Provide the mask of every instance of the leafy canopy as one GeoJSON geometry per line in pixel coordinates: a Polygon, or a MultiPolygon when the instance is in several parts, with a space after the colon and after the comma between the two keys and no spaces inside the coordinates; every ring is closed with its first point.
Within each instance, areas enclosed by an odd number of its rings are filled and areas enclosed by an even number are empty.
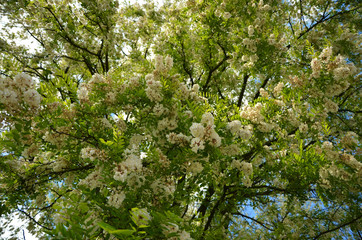
{"type": "Polygon", "coordinates": [[[162,4],[134,4],[113,0],[1,0],[0,62],[0,150],[0,213],[6,229],[14,212],[27,221],[27,229],[41,239],[335,239],[356,239],[362,235],[362,210],[361,202],[362,168],[360,144],[361,130],[361,6],[357,0],[321,0],[299,1],[265,0],[204,0],[166,1],[162,4]]]}

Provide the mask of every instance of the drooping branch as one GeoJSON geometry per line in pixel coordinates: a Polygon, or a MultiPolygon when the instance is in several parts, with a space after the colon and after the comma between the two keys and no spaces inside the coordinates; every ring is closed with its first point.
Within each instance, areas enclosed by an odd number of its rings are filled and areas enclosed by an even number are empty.
{"type": "MultiPolygon", "coordinates": [[[[358,6],[356,7],[346,11],[337,12],[336,14],[329,16],[329,14],[326,15],[325,12],[323,14],[321,18],[316,22],[311,25],[312,26],[307,27],[307,29],[298,35],[297,40],[298,40],[317,26],[327,21],[334,19],[335,17],[349,13],[359,9],[362,6],[358,6]]],[[[291,46],[291,44],[289,44],[287,46],[288,50],[291,46]]]]}
{"type": "Polygon", "coordinates": [[[359,216],[345,223],[339,225],[331,229],[329,229],[325,231],[321,232],[313,238],[314,240],[317,239],[326,234],[340,229],[347,226],[352,224],[356,222],[360,219],[362,218],[362,215],[359,215],[359,216]]]}
{"type": "Polygon", "coordinates": [[[18,208],[17,210],[25,215],[33,222],[37,225],[41,227],[50,231],[51,229],[52,231],[52,229],[43,225],[37,221],[28,213],[23,210],[18,208]]]}
{"type": "Polygon", "coordinates": [[[266,229],[270,231],[275,231],[271,228],[266,226],[266,224],[261,222],[261,221],[258,220],[249,216],[243,214],[239,212],[235,212],[237,213],[232,213],[233,215],[237,215],[247,219],[252,220],[252,221],[257,223],[266,229]]]}

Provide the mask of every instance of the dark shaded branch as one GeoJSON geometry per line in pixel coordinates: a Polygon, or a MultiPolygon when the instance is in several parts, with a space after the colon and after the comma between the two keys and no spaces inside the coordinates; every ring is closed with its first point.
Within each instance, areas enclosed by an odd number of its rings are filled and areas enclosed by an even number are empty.
{"type": "Polygon", "coordinates": [[[291,30],[294,36],[295,32],[293,26],[291,22],[291,18],[290,15],[288,21],[291,28],[291,30]]]}
{"type": "MultiPolygon", "coordinates": [[[[318,25],[325,22],[330,20],[340,15],[342,15],[356,10],[362,7],[360,6],[359,6],[352,9],[345,11],[341,12],[337,12],[337,13],[331,16],[325,15],[325,14],[327,7],[326,8],[320,20],[319,20],[306,29],[304,32],[300,33],[296,40],[298,40],[303,36],[309,32],[318,25]]],[[[287,47],[289,49],[291,47],[290,43],[287,47]]]]}
{"type": "Polygon", "coordinates": [[[231,213],[234,215],[238,215],[251,220],[257,223],[263,227],[270,231],[274,231],[274,230],[266,226],[266,224],[261,222],[261,221],[258,220],[243,214],[239,212],[235,213],[231,213]]]}
{"type": "Polygon", "coordinates": [[[329,229],[325,231],[321,232],[316,236],[312,239],[317,239],[326,234],[340,229],[353,223],[358,221],[358,220],[362,218],[362,215],[358,216],[357,218],[353,219],[350,221],[335,227],[336,228],[329,229]]]}
{"type": "Polygon", "coordinates": [[[33,222],[37,225],[50,231],[51,229],[52,231],[52,229],[41,224],[37,221],[29,214],[23,210],[21,209],[17,209],[18,211],[24,214],[33,222]]]}
{"type": "Polygon", "coordinates": [[[31,36],[32,37],[40,44],[41,44],[41,45],[44,49],[45,47],[44,43],[33,34],[29,29],[25,28],[26,30],[31,36]]]}
{"type": "MultiPolygon", "coordinates": [[[[359,91],[362,87],[362,86],[360,86],[356,88],[355,91],[351,91],[343,100],[340,104],[340,106],[344,105],[345,102],[352,96],[354,95],[352,94],[359,93],[359,91]]],[[[341,98],[348,92],[350,91],[347,91],[353,87],[350,87],[350,88],[338,95],[337,97],[341,98]]]]}
{"type": "Polygon", "coordinates": [[[216,203],[212,209],[208,218],[207,223],[206,223],[204,228],[203,235],[205,234],[205,233],[211,225],[211,222],[214,217],[215,214],[217,209],[219,208],[220,203],[224,201],[224,199],[226,196],[226,190],[225,186],[224,186],[222,194],[220,198],[216,203]]]}
{"type": "Polygon", "coordinates": [[[182,41],[180,41],[181,47],[182,62],[182,65],[184,70],[188,75],[190,79],[192,86],[194,85],[194,82],[192,74],[192,67],[190,70],[187,65],[185,52],[184,45],[182,41]]]}
{"type": "Polygon", "coordinates": [[[219,87],[217,87],[218,93],[220,97],[224,100],[225,98],[222,94],[222,93],[219,87]]]}
{"type": "Polygon", "coordinates": [[[92,55],[97,56],[97,53],[95,53],[91,51],[85,47],[83,47],[74,42],[69,36],[65,30],[65,29],[62,24],[61,24],[59,20],[50,7],[45,7],[45,9],[47,9],[53,17],[57,23],[59,27],[59,29],[63,34],[64,32],[64,36],[61,34],[60,36],[64,39],[70,44],[75,47],[84,51],[92,55]]]}
{"type": "Polygon", "coordinates": [[[250,75],[246,74],[244,76],[243,83],[240,94],[239,95],[237,106],[240,107],[241,107],[242,102],[245,92],[247,84],[248,79],[250,75]]]}
{"type": "Polygon", "coordinates": [[[360,110],[352,111],[354,110],[344,109],[339,109],[338,112],[350,112],[355,114],[359,114],[362,113],[362,111],[360,110]]]}
{"type": "Polygon", "coordinates": [[[212,75],[225,61],[229,59],[229,56],[225,55],[223,59],[215,66],[209,70],[206,82],[204,86],[203,87],[203,92],[206,92],[208,88],[211,81],[212,75]]]}
{"type": "Polygon", "coordinates": [[[94,68],[92,66],[92,62],[91,64],[90,60],[83,55],[82,55],[84,62],[86,65],[88,69],[92,75],[96,72],[94,68]]]}
{"type": "Polygon", "coordinates": [[[271,78],[266,78],[263,82],[261,86],[260,87],[259,89],[258,87],[258,89],[253,99],[254,100],[255,100],[260,96],[260,88],[266,88],[265,87],[270,79],[271,78]]]}
{"type": "Polygon", "coordinates": [[[209,205],[210,205],[211,199],[211,198],[215,192],[215,190],[213,186],[209,186],[205,198],[195,214],[192,216],[191,220],[193,220],[196,216],[198,214],[202,216],[204,216],[209,205]]]}
{"type": "Polygon", "coordinates": [[[335,14],[331,16],[327,17],[328,15],[326,17],[325,12],[323,15],[321,19],[307,28],[304,32],[299,35],[297,39],[299,39],[311,30],[318,25],[322,23],[330,20],[340,15],[342,15],[356,10],[360,8],[361,7],[355,7],[355,8],[342,12],[338,12],[335,14]]]}

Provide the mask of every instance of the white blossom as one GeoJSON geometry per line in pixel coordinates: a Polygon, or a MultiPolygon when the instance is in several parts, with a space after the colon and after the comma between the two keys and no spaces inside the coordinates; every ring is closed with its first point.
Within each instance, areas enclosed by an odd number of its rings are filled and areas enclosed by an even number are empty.
{"type": "Polygon", "coordinates": [[[205,129],[203,125],[200,123],[193,123],[191,127],[190,126],[190,131],[192,135],[196,138],[202,139],[204,137],[204,133],[205,129]]]}
{"type": "Polygon", "coordinates": [[[204,145],[204,141],[197,137],[196,137],[192,139],[191,142],[191,147],[193,152],[197,153],[199,149],[200,150],[203,150],[205,146],[204,145]]]}
{"type": "Polygon", "coordinates": [[[109,205],[114,207],[118,209],[119,208],[120,208],[123,202],[126,197],[125,193],[124,192],[116,193],[118,192],[113,192],[110,197],[109,196],[108,203],[109,205]]]}

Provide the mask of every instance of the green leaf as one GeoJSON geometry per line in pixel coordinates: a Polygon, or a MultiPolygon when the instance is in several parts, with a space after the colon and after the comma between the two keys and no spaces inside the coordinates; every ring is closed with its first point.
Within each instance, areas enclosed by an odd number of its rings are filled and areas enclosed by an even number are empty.
{"type": "Polygon", "coordinates": [[[133,234],[135,231],[136,230],[124,229],[117,229],[119,230],[108,231],[109,233],[114,234],[125,236],[129,236],[133,234]]]}
{"type": "Polygon", "coordinates": [[[99,222],[97,223],[98,225],[99,226],[103,229],[109,233],[111,233],[111,232],[116,230],[117,229],[112,226],[102,221],[103,222],[99,222]]]}

